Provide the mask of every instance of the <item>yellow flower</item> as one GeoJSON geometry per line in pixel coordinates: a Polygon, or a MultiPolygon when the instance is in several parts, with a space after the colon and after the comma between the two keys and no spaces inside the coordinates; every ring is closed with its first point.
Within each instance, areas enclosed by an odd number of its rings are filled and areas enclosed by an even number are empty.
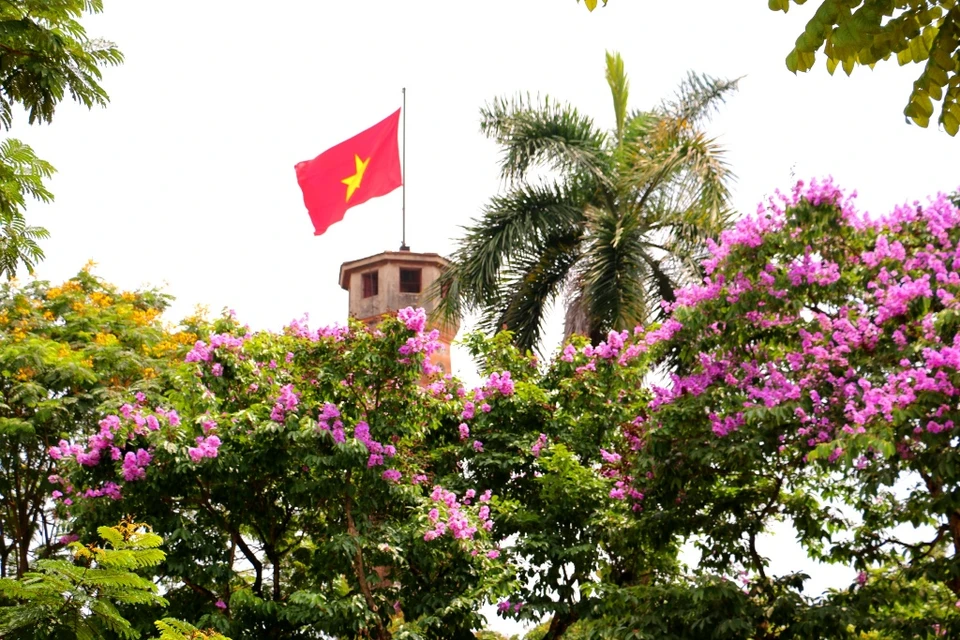
{"type": "Polygon", "coordinates": [[[156,309],[151,308],[146,310],[134,310],[132,314],[132,321],[136,324],[142,326],[148,325],[160,315],[160,311],[156,309]]]}
{"type": "Polygon", "coordinates": [[[32,369],[28,367],[23,367],[25,368],[20,368],[15,376],[16,380],[25,381],[33,377],[35,373],[32,369]]]}
{"type": "Polygon", "coordinates": [[[90,294],[90,303],[99,308],[104,308],[109,306],[112,302],[111,297],[103,293],[99,292],[94,292],[90,294]]]}
{"type": "Polygon", "coordinates": [[[118,340],[116,336],[110,333],[96,333],[94,340],[95,344],[102,346],[110,346],[118,344],[118,340]]]}

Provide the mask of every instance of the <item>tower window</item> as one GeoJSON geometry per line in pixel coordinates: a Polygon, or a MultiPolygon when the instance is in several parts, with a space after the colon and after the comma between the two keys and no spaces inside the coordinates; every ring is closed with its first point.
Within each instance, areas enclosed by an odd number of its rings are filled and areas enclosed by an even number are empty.
{"type": "Polygon", "coordinates": [[[372,271],[374,272],[362,273],[362,298],[368,298],[378,295],[378,271],[372,271]]]}
{"type": "Polygon", "coordinates": [[[406,269],[400,268],[400,293],[421,293],[421,269],[406,269]]]}

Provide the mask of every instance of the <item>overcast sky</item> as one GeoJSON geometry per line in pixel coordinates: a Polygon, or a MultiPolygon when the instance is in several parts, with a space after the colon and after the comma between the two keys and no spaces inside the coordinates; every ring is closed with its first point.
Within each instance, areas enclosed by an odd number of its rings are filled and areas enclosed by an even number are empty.
{"type": "MultiPolygon", "coordinates": [[[[106,0],[105,14],[86,21],[89,34],[117,41],[127,63],[106,72],[103,84],[112,98],[110,106],[90,112],[73,104],[61,107],[52,126],[29,127],[21,116],[12,132],[60,170],[51,183],[56,203],[28,207],[29,221],[52,232],[38,276],[58,282],[71,276],[90,258],[100,265],[95,272],[122,287],[161,285],[178,300],[168,317],[174,321],[202,303],[215,312],[228,306],[255,328],[276,328],[308,311],[314,325],[346,320],[347,298],[336,282],[340,263],[400,246],[400,191],[357,207],[324,235],[314,238],[292,167],[383,119],[401,104],[401,87],[407,87],[407,241],[414,251],[450,252],[459,227],[468,223],[499,188],[496,146],[478,133],[478,108],[493,97],[530,91],[569,101],[611,127],[614,112],[604,78],[604,50],[620,50],[631,80],[631,108],[651,107],[671,92],[689,69],[742,80],[741,88],[711,124],[738,176],[734,201],[741,212],[753,211],[763,196],[798,179],[833,174],[841,184],[859,191],[861,207],[879,214],[899,203],[960,187],[960,142],[939,131],[904,124],[902,110],[918,68],[887,64],[830,78],[819,59],[816,72],[793,76],[782,61],[818,3],[792,8],[788,15],[769,11],[762,1],[687,0],[683,2],[615,0],[591,13],[573,0],[457,0],[449,3],[390,0],[313,1],[175,0],[164,3],[106,0]]],[[[470,364],[454,351],[454,368],[466,374],[470,364]]]]}

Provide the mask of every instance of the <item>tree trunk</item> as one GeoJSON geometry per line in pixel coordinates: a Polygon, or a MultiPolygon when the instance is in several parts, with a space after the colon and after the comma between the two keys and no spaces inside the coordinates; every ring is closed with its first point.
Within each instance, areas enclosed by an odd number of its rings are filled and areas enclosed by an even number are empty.
{"type": "MultiPolygon", "coordinates": [[[[954,551],[954,562],[960,557],[960,512],[954,511],[948,516],[948,523],[952,539],[954,551]]],[[[947,583],[949,588],[952,590],[955,596],[960,597],[960,576],[956,576],[947,583]]]]}
{"type": "Polygon", "coordinates": [[[562,637],[569,627],[576,622],[579,616],[573,611],[560,615],[555,615],[552,619],[547,632],[542,640],[556,640],[562,637]]]}

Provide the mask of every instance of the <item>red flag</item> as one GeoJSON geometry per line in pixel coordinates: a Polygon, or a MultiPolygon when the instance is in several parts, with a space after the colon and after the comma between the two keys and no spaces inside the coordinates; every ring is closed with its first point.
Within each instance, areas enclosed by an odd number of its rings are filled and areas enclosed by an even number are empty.
{"type": "Polygon", "coordinates": [[[398,126],[400,113],[399,109],[383,121],[326,151],[314,159],[298,163],[295,168],[298,182],[303,193],[304,201],[315,229],[315,235],[322,235],[330,225],[343,219],[347,209],[388,193],[402,185],[398,144],[398,126]]]}

